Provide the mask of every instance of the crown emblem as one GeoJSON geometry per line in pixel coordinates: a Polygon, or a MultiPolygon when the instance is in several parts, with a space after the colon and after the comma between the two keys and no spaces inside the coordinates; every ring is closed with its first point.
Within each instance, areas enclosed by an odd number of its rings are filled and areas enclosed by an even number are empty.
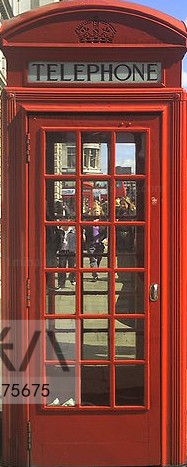
{"type": "Polygon", "coordinates": [[[84,43],[112,43],[114,37],[116,33],[116,29],[109,23],[104,21],[100,21],[96,19],[92,20],[94,21],[89,21],[81,22],[75,30],[75,32],[78,36],[79,42],[84,43]]]}

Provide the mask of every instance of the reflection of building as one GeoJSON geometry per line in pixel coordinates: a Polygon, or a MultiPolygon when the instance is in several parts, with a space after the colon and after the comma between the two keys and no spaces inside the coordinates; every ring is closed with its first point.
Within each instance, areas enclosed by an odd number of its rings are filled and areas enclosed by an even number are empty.
{"type": "Polygon", "coordinates": [[[117,166],[116,167],[116,174],[120,175],[121,174],[131,175],[132,171],[131,173],[132,168],[131,167],[117,166]]]}
{"type": "Polygon", "coordinates": [[[84,143],[83,146],[83,167],[84,173],[91,174],[97,174],[101,173],[101,144],[97,143],[84,143]]]}
{"type": "MultiPolygon", "coordinates": [[[[72,142],[68,141],[69,142],[59,142],[55,143],[54,148],[54,165],[55,173],[74,173],[76,168],[76,144],[73,140],[72,142]]],[[[89,174],[95,173],[93,174],[101,173],[101,144],[97,143],[89,143],[85,142],[87,143],[83,143],[82,150],[82,156],[83,172],[89,174]]]]}
{"type": "MultiPolygon", "coordinates": [[[[72,137],[72,142],[68,140],[68,143],[64,142],[54,142],[54,173],[57,174],[70,173],[75,173],[76,167],[76,144],[72,137]]],[[[54,202],[62,199],[64,185],[65,181],[56,181],[54,189],[54,202]]],[[[74,187],[74,182],[69,181],[67,184],[67,190],[71,189],[72,183],[74,187]]]]}
{"type": "Polygon", "coordinates": [[[74,141],[66,143],[60,142],[58,142],[54,144],[54,167],[55,173],[60,174],[67,172],[69,173],[73,173],[75,172],[76,162],[76,144],[74,141]]]}
{"type": "MultiPolygon", "coordinates": [[[[76,169],[76,143],[73,139],[75,139],[72,136],[72,140],[67,142],[58,142],[54,143],[54,174],[63,174],[65,173],[70,174],[75,173],[76,169]]],[[[83,166],[82,169],[83,173],[90,174],[101,174],[101,143],[89,143],[87,142],[82,144],[82,162],[83,166]]],[[[56,201],[62,198],[62,186],[64,182],[60,181],[55,183],[55,187],[54,200],[56,201]]],[[[72,182],[74,185],[74,182],[68,181],[66,184],[66,191],[72,188],[72,182]]]]}
{"type": "Polygon", "coordinates": [[[75,196],[76,192],[75,187],[75,181],[69,181],[71,180],[63,181],[65,180],[61,180],[59,181],[55,181],[54,184],[54,203],[57,203],[55,202],[60,201],[70,206],[71,206],[72,209],[75,203],[75,196]]]}

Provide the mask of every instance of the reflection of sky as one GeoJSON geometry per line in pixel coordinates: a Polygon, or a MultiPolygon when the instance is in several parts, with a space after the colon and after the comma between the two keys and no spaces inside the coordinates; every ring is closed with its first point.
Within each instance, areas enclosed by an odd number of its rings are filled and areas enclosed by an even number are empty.
{"type": "MultiPolygon", "coordinates": [[[[131,173],[135,173],[135,144],[133,143],[117,143],[116,146],[116,166],[127,167],[131,167],[131,173]]],[[[103,143],[101,145],[101,172],[105,174],[108,173],[108,157],[107,144],[103,143]]]]}
{"type": "Polygon", "coordinates": [[[101,143],[101,173],[106,174],[108,173],[108,145],[105,143],[101,143]]]}

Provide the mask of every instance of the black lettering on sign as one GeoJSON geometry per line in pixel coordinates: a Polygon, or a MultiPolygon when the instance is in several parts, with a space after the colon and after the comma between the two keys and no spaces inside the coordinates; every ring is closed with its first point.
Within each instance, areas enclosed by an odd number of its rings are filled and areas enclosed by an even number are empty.
{"type": "Polygon", "coordinates": [[[108,64],[108,68],[106,64],[101,64],[101,81],[105,81],[105,73],[106,74],[108,75],[108,79],[106,81],[109,82],[107,81],[112,81],[113,79],[113,71],[112,64],[108,64]]]}
{"type": "Polygon", "coordinates": [[[65,65],[63,64],[61,64],[61,81],[72,81],[72,79],[71,78],[67,78],[65,75],[65,65]]]}
{"type": "Polygon", "coordinates": [[[148,63],[147,68],[147,80],[150,81],[156,81],[158,80],[157,73],[157,64],[155,63],[148,63]]]}
{"type": "Polygon", "coordinates": [[[141,64],[141,69],[142,67],[141,71],[140,68],[135,64],[133,64],[133,81],[137,81],[137,76],[138,74],[141,78],[143,82],[145,78],[145,73],[144,64],[141,64]]]}
{"type": "Polygon", "coordinates": [[[78,75],[79,73],[83,73],[84,69],[84,64],[78,63],[80,64],[74,64],[74,81],[83,81],[85,80],[83,76],[83,78],[80,77],[79,79],[78,75]]]}
{"type": "Polygon", "coordinates": [[[58,78],[53,77],[52,74],[55,73],[56,75],[56,70],[58,65],[57,64],[53,64],[49,63],[51,64],[47,64],[47,81],[58,81],[58,78]]]}
{"type": "Polygon", "coordinates": [[[97,74],[99,71],[99,66],[96,64],[88,64],[87,67],[87,81],[91,81],[91,75],[93,74],[97,74]]]}
{"type": "Polygon", "coordinates": [[[114,76],[115,76],[117,80],[122,81],[126,81],[130,79],[132,72],[131,68],[128,65],[124,64],[118,64],[114,69],[114,76]]]}
{"type": "Polygon", "coordinates": [[[32,66],[35,67],[36,67],[36,81],[40,81],[41,79],[41,67],[44,67],[44,64],[40,63],[33,63],[32,66]]]}

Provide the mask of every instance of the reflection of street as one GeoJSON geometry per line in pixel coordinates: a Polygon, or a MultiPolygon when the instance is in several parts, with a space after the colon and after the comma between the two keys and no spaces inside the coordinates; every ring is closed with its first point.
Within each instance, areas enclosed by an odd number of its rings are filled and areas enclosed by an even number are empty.
{"type": "MultiPolygon", "coordinates": [[[[111,357],[111,320],[105,317],[108,312],[111,317],[112,309],[112,305],[109,301],[109,290],[108,273],[104,272],[99,272],[99,280],[94,284],[91,272],[84,272],[82,280],[82,302],[81,313],[86,315],[86,318],[82,317],[81,324],[81,358],[84,360],[109,360],[111,357]],[[91,318],[87,315],[100,315],[100,318],[91,316],[91,318]],[[101,319],[102,313],[104,318],[101,319]]],[[[72,319],[57,320],[52,321],[56,335],[56,339],[64,355],[67,360],[76,358],[75,335],[75,322],[74,318],[75,312],[75,296],[76,290],[68,280],[63,291],[58,292],[58,290],[49,291],[46,298],[48,304],[51,294],[55,307],[55,313],[57,317],[60,314],[72,315],[72,319]]],[[[128,326],[123,319],[115,319],[115,326],[116,337],[115,348],[115,355],[116,359],[136,359],[136,341],[137,337],[135,321],[132,319],[133,327],[128,326]]],[[[116,301],[122,289],[123,285],[116,276],[116,301]]],[[[49,312],[51,310],[47,307],[49,312]]]]}

